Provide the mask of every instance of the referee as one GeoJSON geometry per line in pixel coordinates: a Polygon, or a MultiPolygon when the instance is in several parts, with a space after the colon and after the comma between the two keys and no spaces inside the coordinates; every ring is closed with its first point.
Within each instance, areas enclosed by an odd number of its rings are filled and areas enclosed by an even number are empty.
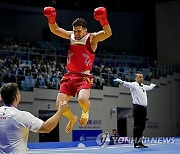
{"type": "Polygon", "coordinates": [[[124,86],[130,89],[131,94],[133,101],[133,108],[134,126],[133,131],[134,147],[137,148],[148,148],[148,146],[143,145],[142,140],[143,132],[145,128],[146,124],[147,112],[147,95],[146,91],[149,91],[153,89],[156,85],[152,83],[149,85],[147,85],[143,84],[143,82],[144,78],[142,73],[141,72],[137,72],[135,76],[135,82],[127,82],[117,78],[117,79],[113,80],[118,82],[124,86]]]}

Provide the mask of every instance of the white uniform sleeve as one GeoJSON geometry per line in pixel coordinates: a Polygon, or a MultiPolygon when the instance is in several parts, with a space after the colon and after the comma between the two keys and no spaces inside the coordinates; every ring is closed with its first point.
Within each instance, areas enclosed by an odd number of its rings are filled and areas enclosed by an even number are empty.
{"type": "Polygon", "coordinates": [[[149,85],[143,85],[143,88],[147,91],[149,91],[153,89],[156,85],[157,84],[152,83],[149,85]]]}
{"type": "Polygon", "coordinates": [[[132,90],[133,90],[135,86],[134,85],[132,82],[127,82],[122,80],[118,78],[113,81],[118,82],[128,88],[132,90]]]}
{"type": "Polygon", "coordinates": [[[122,84],[123,85],[128,88],[132,90],[134,89],[134,84],[131,82],[129,82],[123,81],[122,84]]]}
{"type": "Polygon", "coordinates": [[[41,127],[44,121],[36,117],[29,112],[24,111],[20,111],[23,112],[21,114],[21,118],[22,116],[24,120],[23,121],[22,120],[20,124],[24,126],[26,128],[34,132],[37,132],[41,127]]]}

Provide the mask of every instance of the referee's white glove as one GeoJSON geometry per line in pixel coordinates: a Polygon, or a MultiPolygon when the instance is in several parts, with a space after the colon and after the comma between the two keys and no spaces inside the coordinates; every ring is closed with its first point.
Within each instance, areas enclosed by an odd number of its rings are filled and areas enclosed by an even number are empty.
{"type": "Polygon", "coordinates": [[[154,88],[156,85],[157,84],[151,83],[150,86],[154,88]]]}
{"type": "Polygon", "coordinates": [[[118,83],[123,84],[123,81],[121,79],[117,78],[113,80],[116,82],[120,82],[118,83]]]}

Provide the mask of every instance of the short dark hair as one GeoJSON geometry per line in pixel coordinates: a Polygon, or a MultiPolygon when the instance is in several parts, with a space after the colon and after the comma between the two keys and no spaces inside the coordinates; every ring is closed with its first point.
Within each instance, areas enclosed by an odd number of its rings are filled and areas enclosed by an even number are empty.
{"type": "Polygon", "coordinates": [[[78,18],[74,20],[72,24],[73,27],[80,26],[85,27],[83,28],[87,28],[87,22],[82,18],[78,18]]]}
{"type": "Polygon", "coordinates": [[[113,131],[118,131],[115,129],[115,128],[111,130],[113,131]]]}
{"type": "Polygon", "coordinates": [[[136,74],[142,74],[142,72],[138,71],[137,70],[136,74]]]}
{"type": "Polygon", "coordinates": [[[18,85],[15,83],[7,83],[3,85],[0,90],[1,96],[5,104],[13,104],[13,102],[18,91],[18,85]]]}

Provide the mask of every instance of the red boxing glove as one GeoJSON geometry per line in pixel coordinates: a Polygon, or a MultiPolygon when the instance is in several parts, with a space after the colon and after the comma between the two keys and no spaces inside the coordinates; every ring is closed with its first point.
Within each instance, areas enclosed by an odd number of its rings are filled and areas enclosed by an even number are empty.
{"type": "Polygon", "coordinates": [[[56,21],[55,22],[56,18],[56,12],[55,8],[51,7],[45,7],[43,12],[46,17],[48,18],[48,22],[51,24],[54,24],[56,21]]]}
{"type": "Polygon", "coordinates": [[[94,18],[99,21],[102,26],[108,25],[109,23],[107,19],[107,13],[106,8],[102,7],[97,7],[99,8],[94,9],[94,18]]]}

